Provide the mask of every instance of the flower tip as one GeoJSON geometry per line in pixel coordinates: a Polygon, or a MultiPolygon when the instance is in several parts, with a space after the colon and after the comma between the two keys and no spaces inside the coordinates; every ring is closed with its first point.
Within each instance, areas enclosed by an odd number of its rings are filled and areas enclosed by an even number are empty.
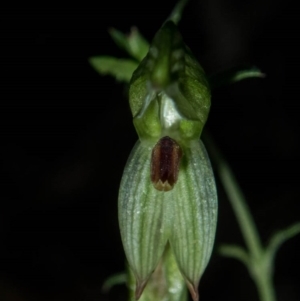
{"type": "Polygon", "coordinates": [[[162,182],[159,178],[158,182],[154,183],[153,184],[155,189],[156,189],[160,191],[169,191],[173,189],[173,185],[171,185],[168,181],[162,182]]]}
{"type": "Polygon", "coordinates": [[[193,284],[187,281],[186,284],[187,282],[187,286],[190,292],[191,296],[193,300],[194,301],[199,301],[198,285],[199,284],[193,284]]]}
{"type": "Polygon", "coordinates": [[[145,281],[137,281],[136,283],[135,298],[137,300],[141,297],[141,293],[142,294],[147,283],[147,280],[143,280],[145,281]]]}

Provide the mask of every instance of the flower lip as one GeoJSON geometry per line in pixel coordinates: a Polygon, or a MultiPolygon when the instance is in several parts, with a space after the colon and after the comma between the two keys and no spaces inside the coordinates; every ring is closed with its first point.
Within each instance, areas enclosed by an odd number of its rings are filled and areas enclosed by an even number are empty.
{"type": "Polygon", "coordinates": [[[154,188],[160,191],[168,191],[172,190],[176,182],[177,182],[180,162],[182,156],[182,152],[181,148],[177,142],[168,136],[164,136],[166,137],[162,137],[154,147],[152,151],[151,162],[151,180],[154,186],[154,188]]]}

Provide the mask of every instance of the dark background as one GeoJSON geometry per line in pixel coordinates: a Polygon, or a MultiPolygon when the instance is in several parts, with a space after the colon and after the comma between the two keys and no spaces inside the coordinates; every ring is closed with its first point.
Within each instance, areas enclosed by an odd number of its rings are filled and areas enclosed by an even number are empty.
{"type": "MultiPolygon", "coordinates": [[[[88,65],[87,58],[94,55],[108,54],[120,57],[127,56],[114,45],[107,32],[111,25],[127,33],[135,24],[149,41],[170,12],[175,1],[154,1],[137,4],[132,0],[121,2],[113,0],[98,3],[98,9],[82,2],[80,6],[67,9],[46,7],[0,10],[1,53],[1,116],[1,155],[2,163],[0,179],[0,301],[55,300],[126,300],[126,288],[119,285],[107,295],[101,293],[101,286],[105,278],[124,269],[124,257],[117,224],[117,202],[118,188],[124,165],[132,147],[137,139],[128,105],[126,88],[109,77],[101,77],[88,65]]],[[[233,169],[246,196],[264,242],[277,230],[284,228],[299,220],[299,98],[299,10],[292,1],[254,0],[250,1],[230,0],[193,1],[186,8],[180,28],[185,40],[208,74],[247,64],[257,66],[267,75],[265,79],[251,79],[213,91],[211,113],[206,127],[215,139],[233,169]]],[[[201,300],[258,300],[255,287],[244,266],[235,260],[223,258],[215,251],[200,284],[201,300]]],[[[276,259],[275,283],[279,301],[295,301],[300,299],[299,235],[286,243],[280,250],[276,259]]],[[[216,240],[216,248],[223,243],[244,244],[231,208],[219,182],[220,203],[219,221],[216,240]]]]}

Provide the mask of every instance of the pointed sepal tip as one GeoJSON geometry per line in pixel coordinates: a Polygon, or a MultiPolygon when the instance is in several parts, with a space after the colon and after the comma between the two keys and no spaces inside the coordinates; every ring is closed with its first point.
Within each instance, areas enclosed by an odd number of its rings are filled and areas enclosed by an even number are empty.
{"type": "Polygon", "coordinates": [[[143,292],[148,281],[149,280],[139,281],[137,279],[136,284],[135,297],[136,301],[137,299],[138,301],[141,296],[143,292]]]}
{"type": "Polygon", "coordinates": [[[192,284],[191,282],[187,281],[186,282],[187,286],[190,292],[191,296],[193,300],[194,301],[199,301],[199,295],[198,288],[198,284],[192,284]]]}

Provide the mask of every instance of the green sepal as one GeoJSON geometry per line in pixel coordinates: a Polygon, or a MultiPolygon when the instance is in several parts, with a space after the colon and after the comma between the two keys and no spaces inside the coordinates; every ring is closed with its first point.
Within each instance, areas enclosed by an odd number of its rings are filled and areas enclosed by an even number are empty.
{"type": "Polygon", "coordinates": [[[153,145],[145,143],[137,142],[129,158],[124,171],[119,192],[119,202],[118,207],[120,231],[125,253],[130,267],[135,275],[138,287],[144,287],[163,254],[170,232],[169,222],[166,216],[168,212],[168,202],[165,202],[166,194],[160,193],[154,189],[150,179],[150,162],[151,152],[153,145]]]}
{"type": "Polygon", "coordinates": [[[217,220],[217,196],[213,172],[204,146],[201,141],[193,141],[190,146],[184,149],[184,153],[183,160],[176,189],[177,193],[176,202],[174,202],[172,230],[169,240],[180,270],[185,278],[189,289],[194,300],[198,300],[198,284],[203,273],[209,261],[213,249],[217,220]]]}
{"type": "MultiPolygon", "coordinates": [[[[160,109],[161,105],[161,98],[165,96],[171,100],[174,104],[178,118],[174,121],[177,123],[178,135],[184,140],[199,138],[204,125],[208,116],[210,105],[210,90],[203,70],[194,57],[188,48],[183,42],[182,38],[176,26],[172,21],[168,21],[162,27],[155,36],[153,40],[148,53],[134,73],[130,82],[129,98],[130,106],[134,119],[143,119],[150,103],[149,99],[153,102],[157,102],[160,109]]],[[[136,123],[146,124],[149,129],[146,133],[136,125],[136,129],[141,139],[148,138],[148,132],[152,132],[152,128],[153,122],[147,117],[147,121],[136,123]]],[[[153,118],[160,120],[163,124],[164,117],[161,113],[153,118]]],[[[161,135],[167,131],[162,124],[161,135]]]]}
{"type": "Polygon", "coordinates": [[[137,282],[136,291],[136,297],[140,296],[151,275],[157,266],[167,244],[169,242],[179,268],[195,301],[198,297],[198,284],[211,255],[214,242],[217,218],[217,194],[212,169],[203,144],[197,140],[191,142],[187,145],[182,145],[183,155],[180,165],[178,179],[172,190],[167,192],[155,190],[150,178],[151,155],[155,142],[151,141],[137,142],[126,165],[120,187],[119,198],[119,221],[122,240],[128,263],[134,274],[137,282]]]}

